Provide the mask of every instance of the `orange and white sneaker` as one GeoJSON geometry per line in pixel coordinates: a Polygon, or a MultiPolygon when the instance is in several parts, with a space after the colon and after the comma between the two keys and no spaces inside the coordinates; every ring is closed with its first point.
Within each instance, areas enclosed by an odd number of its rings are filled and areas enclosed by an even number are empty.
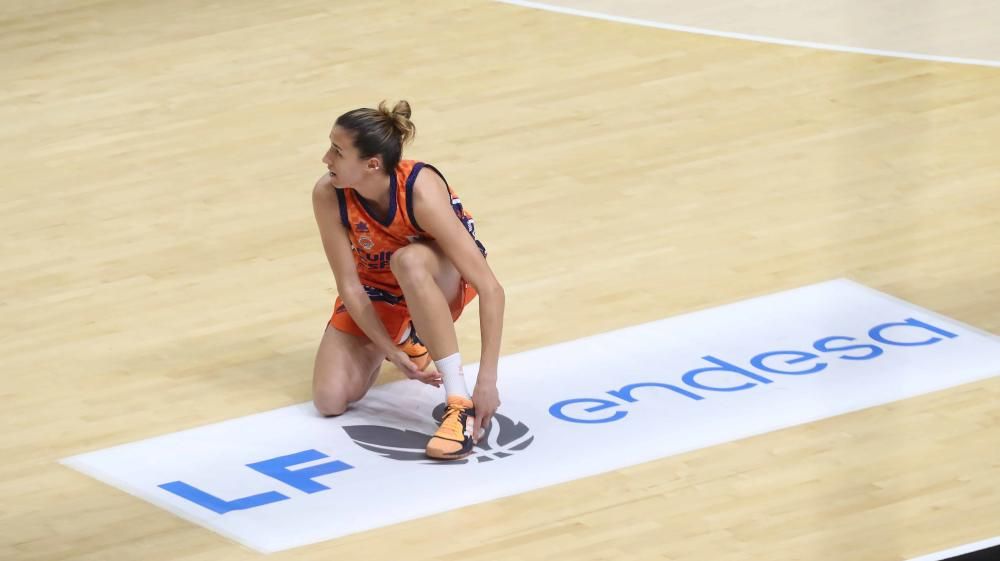
{"type": "Polygon", "coordinates": [[[406,337],[402,342],[397,344],[397,347],[404,351],[409,357],[411,361],[415,363],[418,369],[422,371],[425,370],[431,361],[428,349],[420,340],[417,336],[415,329],[411,323],[409,327],[409,331],[406,337]]]}
{"type": "Polygon", "coordinates": [[[460,459],[469,455],[472,451],[474,445],[472,431],[473,433],[475,413],[471,399],[461,396],[453,395],[447,397],[447,406],[440,426],[426,446],[426,455],[432,459],[447,460],[460,459]]]}

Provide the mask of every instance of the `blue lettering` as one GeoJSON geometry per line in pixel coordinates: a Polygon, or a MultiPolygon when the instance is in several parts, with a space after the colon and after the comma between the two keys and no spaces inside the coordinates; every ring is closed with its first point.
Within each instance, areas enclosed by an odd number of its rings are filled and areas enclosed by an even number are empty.
{"type": "Polygon", "coordinates": [[[942,340],[940,337],[932,337],[923,341],[911,342],[892,341],[884,337],[881,333],[885,330],[892,327],[904,327],[908,326],[921,328],[948,338],[955,338],[957,335],[912,318],[908,318],[902,322],[898,322],[882,324],[874,327],[869,331],[869,336],[875,341],[890,345],[901,346],[921,346],[933,344],[942,340]]]}
{"type": "Polygon", "coordinates": [[[608,400],[600,399],[580,398],[561,401],[551,406],[549,410],[550,414],[559,419],[576,423],[606,423],[619,420],[627,415],[627,412],[619,411],[608,417],[593,419],[582,419],[566,415],[563,410],[566,406],[577,403],[596,403],[597,405],[583,410],[586,412],[594,412],[619,406],[619,404],[608,400]]]}
{"type": "Polygon", "coordinates": [[[884,351],[878,346],[865,344],[836,347],[830,347],[828,343],[836,340],[855,341],[856,339],[852,337],[840,336],[833,336],[820,339],[815,342],[813,346],[816,350],[823,352],[846,351],[858,349],[870,349],[869,353],[863,356],[839,355],[838,358],[846,360],[868,360],[882,355],[884,351]]]}
{"type": "Polygon", "coordinates": [[[759,381],[764,384],[770,384],[772,381],[737,366],[711,356],[706,356],[702,359],[719,366],[697,369],[689,371],[682,376],[684,383],[692,387],[712,391],[722,391],[724,392],[741,391],[758,385],[750,382],[738,386],[724,387],[708,386],[695,381],[695,377],[700,374],[707,372],[732,372],[759,381]]]}
{"type": "MultiPolygon", "coordinates": [[[[263,474],[283,482],[305,493],[315,493],[329,488],[312,480],[317,477],[350,469],[354,467],[340,461],[334,461],[293,471],[287,467],[328,457],[319,451],[311,449],[296,453],[246,465],[263,474]]],[[[230,511],[251,509],[290,498],[276,491],[271,491],[228,501],[215,496],[182,481],[175,481],[159,485],[162,489],[219,514],[225,514],[230,511]]]]}
{"type": "Polygon", "coordinates": [[[313,478],[352,469],[352,466],[341,461],[333,461],[293,471],[286,468],[295,465],[330,457],[318,451],[310,449],[304,451],[259,462],[248,464],[247,466],[263,474],[283,482],[305,493],[313,493],[329,489],[330,488],[314,481],[313,478]]]}
{"type": "Polygon", "coordinates": [[[626,402],[633,403],[639,400],[632,397],[632,391],[641,387],[660,387],[668,389],[695,400],[703,400],[704,397],[688,391],[673,385],[661,383],[649,382],[645,383],[638,383],[627,385],[616,391],[612,391],[606,392],[611,396],[619,398],[626,402]]]}
{"type": "Polygon", "coordinates": [[[750,362],[754,366],[759,369],[765,371],[780,374],[804,375],[819,372],[827,367],[827,363],[823,362],[819,362],[812,367],[804,370],[783,370],[765,365],[764,361],[770,357],[782,355],[790,355],[796,357],[784,361],[785,364],[791,365],[818,358],[816,354],[796,351],[773,351],[756,355],[750,362]]]}
{"type": "Polygon", "coordinates": [[[285,495],[273,491],[245,497],[231,501],[226,501],[181,481],[169,482],[158,486],[171,493],[219,514],[225,514],[231,511],[249,509],[288,499],[285,495]]]}
{"type": "MultiPolygon", "coordinates": [[[[660,382],[642,382],[625,385],[618,389],[605,392],[609,396],[619,399],[621,403],[600,398],[578,398],[561,401],[548,408],[551,415],[562,420],[575,423],[596,424],[615,422],[627,416],[626,405],[640,401],[632,394],[640,388],[661,388],[698,402],[707,398],[678,385],[660,382]],[[566,412],[566,408],[578,404],[590,405],[581,412],[592,413],[611,409],[622,408],[602,416],[575,416],[566,412]]],[[[772,384],[773,380],[708,354],[701,358],[713,366],[692,369],[682,375],[681,380],[686,387],[717,392],[734,392],[747,390],[760,384],[772,384]],[[743,379],[729,377],[731,385],[711,385],[698,381],[700,374],[736,374],[743,379]]],[[[908,318],[899,322],[882,323],[871,328],[867,333],[874,341],[888,345],[910,347],[931,345],[947,338],[955,338],[959,335],[913,318],[908,318]],[[895,336],[892,340],[885,334],[891,332],[895,336]],[[903,328],[915,328],[906,333],[903,328]]],[[[819,372],[827,368],[830,363],[820,360],[820,355],[796,350],[777,350],[757,354],[748,362],[763,372],[787,375],[805,375],[819,372]]],[[[885,351],[882,347],[872,344],[853,343],[858,339],[848,336],[828,336],[816,340],[811,347],[822,353],[840,353],[837,358],[850,361],[865,361],[881,356],[885,351]]]]}

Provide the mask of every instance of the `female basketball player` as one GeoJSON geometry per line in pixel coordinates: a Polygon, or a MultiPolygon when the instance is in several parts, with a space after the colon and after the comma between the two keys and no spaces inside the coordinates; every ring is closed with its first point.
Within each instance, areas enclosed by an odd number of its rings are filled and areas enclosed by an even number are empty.
{"type": "Polygon", "coordinates": [[[314,210],[326,256],[332,269],[339,295],[316,356],[313,385],[315,407],[324,415],[342,415],[350,403],[360,400],[373,385],[382,361],[387,359],[411,379],[445,388],[447,407],[444,419],[425,451],[433,459],[457,459],[469,455],[500,404],[497,387],[497,370],[505,299],[503,290],[486,261],[486,250],[476,237],[473,220],[437,169],[429,165],[401,158],[402,147],[415,133],[408,102],[402,100],[390,111],[383,100],[377,109],[362,108],[347,112],[337,119],[330,134],[331,145],[323,159],[329,171],[317,181],[313,191],[314,210]],[[482,348],[478,379],[471,397],[464,381],[454,322],[478,292],[482,348]],[[424,371],[432,358],[438,371],[424,371]]]}

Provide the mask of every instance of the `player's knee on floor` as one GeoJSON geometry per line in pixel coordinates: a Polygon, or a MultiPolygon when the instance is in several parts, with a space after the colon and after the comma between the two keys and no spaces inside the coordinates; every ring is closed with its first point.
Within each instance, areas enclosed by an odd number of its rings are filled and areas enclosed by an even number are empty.
{"type": "Polygon", "coordinates": [[[345,400],[337,401],[326,399],[327,400],[322,400],[317,397],[314,397],[314,405],[319,413],[323,416],[328,417],[341,415],[346,412],[348,405],[345,400]]]}
{"type": "Polygon", "coordinates": [[[314,396],[313,401],[316,408],[323,416],[335,416],[343,414],[348,408],[350,404],[361,400],[365,395],[367,388],[347,388],[338,385],[330,387],[314,387],[314,396]]]}
{"type": "Polygon", "coordinates": [[[338,390],[322,389],[316,388],[314,391],[313,401],[314,405],[320,414],[324,416],[337,416],[343,414],[347,410],[349,403],[346,393],[338,390]]]}

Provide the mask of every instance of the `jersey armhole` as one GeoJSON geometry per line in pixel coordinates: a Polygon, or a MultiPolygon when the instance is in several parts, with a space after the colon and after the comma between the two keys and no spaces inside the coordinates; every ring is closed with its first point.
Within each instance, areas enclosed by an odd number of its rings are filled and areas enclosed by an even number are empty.
{"type": "Polygon", "coordinates": [[[350,228],[348,217],[347,208],[346,198],[344,193],[342,189],[335,189],[338,201],[341,221],[345,228],[350,228]]]}
{"type": "Polygon", "coordinates": [[[409,220],[416,230],[420,232],[425,232],[420,226],[415,217],[413,192],[416,179],[420,171],[425,167],[431,170],[439,176],[445,184],[450,198],[451,194],[450,186],[441,172],[433,166],[422,162],[417,162],[411,171],[405,185],[406,195],[406,213],[409,220]]]}

